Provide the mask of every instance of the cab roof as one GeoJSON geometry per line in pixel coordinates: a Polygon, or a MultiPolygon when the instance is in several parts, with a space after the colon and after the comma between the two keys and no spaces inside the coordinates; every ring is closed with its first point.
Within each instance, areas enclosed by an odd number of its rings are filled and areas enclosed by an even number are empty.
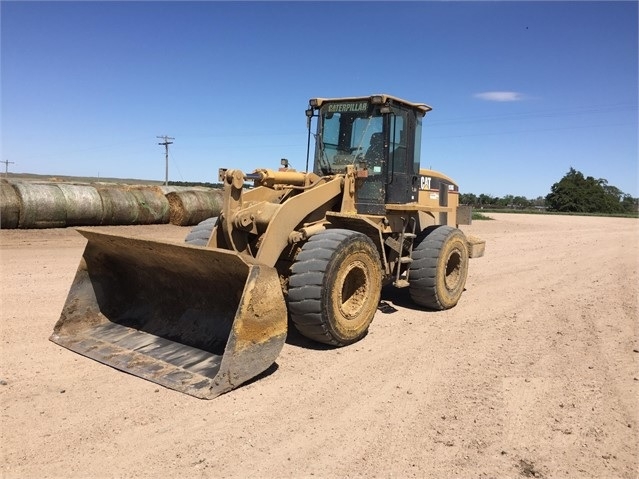
{"type": "Polygon", "coordinates": [[[330,102],[353,101],[370,101],[375,97],[380,97],[381,101],[377,101],[382,104],[391,103],[398,103],[420,111],[424,114],[432,110],[432,107],[423,103],[415,103],[387,94],[376,94],[367,96],[353,97],[327,98],[314,98],[310,100],[311,105],[318,108],[321,107],[323,103],[330,102]]]}

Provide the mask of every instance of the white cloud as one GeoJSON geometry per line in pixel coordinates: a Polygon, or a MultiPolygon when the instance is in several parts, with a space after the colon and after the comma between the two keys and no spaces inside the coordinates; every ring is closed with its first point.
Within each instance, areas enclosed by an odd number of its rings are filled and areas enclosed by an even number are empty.
{"type": "Polygon", "coordinates": [[[492,91],[486,92],[477,93],[473,96],[480,99],[489,101],[506,102],[520,101],[524,99],[524,95],[520,93],[511,91],[492,91]]]}

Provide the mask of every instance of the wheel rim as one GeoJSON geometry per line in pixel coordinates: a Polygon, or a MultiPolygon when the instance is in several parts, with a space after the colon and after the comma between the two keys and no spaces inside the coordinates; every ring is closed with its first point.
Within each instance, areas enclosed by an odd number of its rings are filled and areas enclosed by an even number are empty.
{"type": "Polygon", "coordinates": [[[445,284],[447,289],[451,291],[456,289],[460,282],[462,275],[462,258],[460,252],[455,250],[449,256],[446,264],[445,275],[445,284]]]}
{"type": "Polygon", "coordinates": [[[350,320],[357,319],[364,308],[369,294],[370,286],[370,282],[367,274],[367,270],[364,263],[360,261],[355,261],[345,268],[341,276],[338,289],[339,293],[336,299],[339,310],[345,319],[350,320]]]}

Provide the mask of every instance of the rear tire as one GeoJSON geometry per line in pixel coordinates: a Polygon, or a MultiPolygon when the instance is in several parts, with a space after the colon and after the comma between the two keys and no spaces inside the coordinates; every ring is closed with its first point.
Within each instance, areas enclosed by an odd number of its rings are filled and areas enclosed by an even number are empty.
{"type": "Polygon", "coordinates": [[[433,226],[425,229],[416,239],[413,254],[413,261],[410,266],[409,281],[409,289],[412,300],[419,305],[436,310],[443,310],[451,308],[457,304],[464,289],[468,272],[468,249],[465,236],[460,230],[449,226],[433,226]]]}
{"type": "Polygon", "coordinates": [[[193,227],[185,239],[185,243],[190,245],[201,246],[206,246],[211,236],[213,230],[217,223],[218,217],[212,217],[198,223],[195,227],[193,227]]]}
{"type": "Polygon", "coordinates": [[[289,281],[288,302],[292,322],[301,334],[309,338],[322,343],[341,346],[353,343],[365,336],[376,312],[380,299],[382,274],[379,254],[371,239],[362,233],[341,229],[332,229],[312,236],[302,248],[295,261],[289,281]]]}

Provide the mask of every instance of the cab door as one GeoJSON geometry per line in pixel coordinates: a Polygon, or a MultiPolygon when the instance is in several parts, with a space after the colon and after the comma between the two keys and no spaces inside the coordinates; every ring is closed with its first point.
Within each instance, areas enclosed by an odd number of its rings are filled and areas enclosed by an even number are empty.
{"type": "Polygon", "coordinates": [[[384,125],[386,120],[379,116],[370,124],[363,144],[367,145],[360,157],[360,162],[366,163],[367,177],[358,178],[356,187],[355,202],[356,209],[359,214],[382,215],[386,213],[385,206],[387,191],[388,163],[388,135],[384,125]]]}
{"type": "Polygon", "coordinates": [[[412,110],[395,107],[389,115],[387,120],[389,136],[388,155],[388,170],[386,190],[386,202],[390,204],[404,204],[418,201],[419,183],[419,158],[415,162],[416,126],[416,117],[412,110]]]}

